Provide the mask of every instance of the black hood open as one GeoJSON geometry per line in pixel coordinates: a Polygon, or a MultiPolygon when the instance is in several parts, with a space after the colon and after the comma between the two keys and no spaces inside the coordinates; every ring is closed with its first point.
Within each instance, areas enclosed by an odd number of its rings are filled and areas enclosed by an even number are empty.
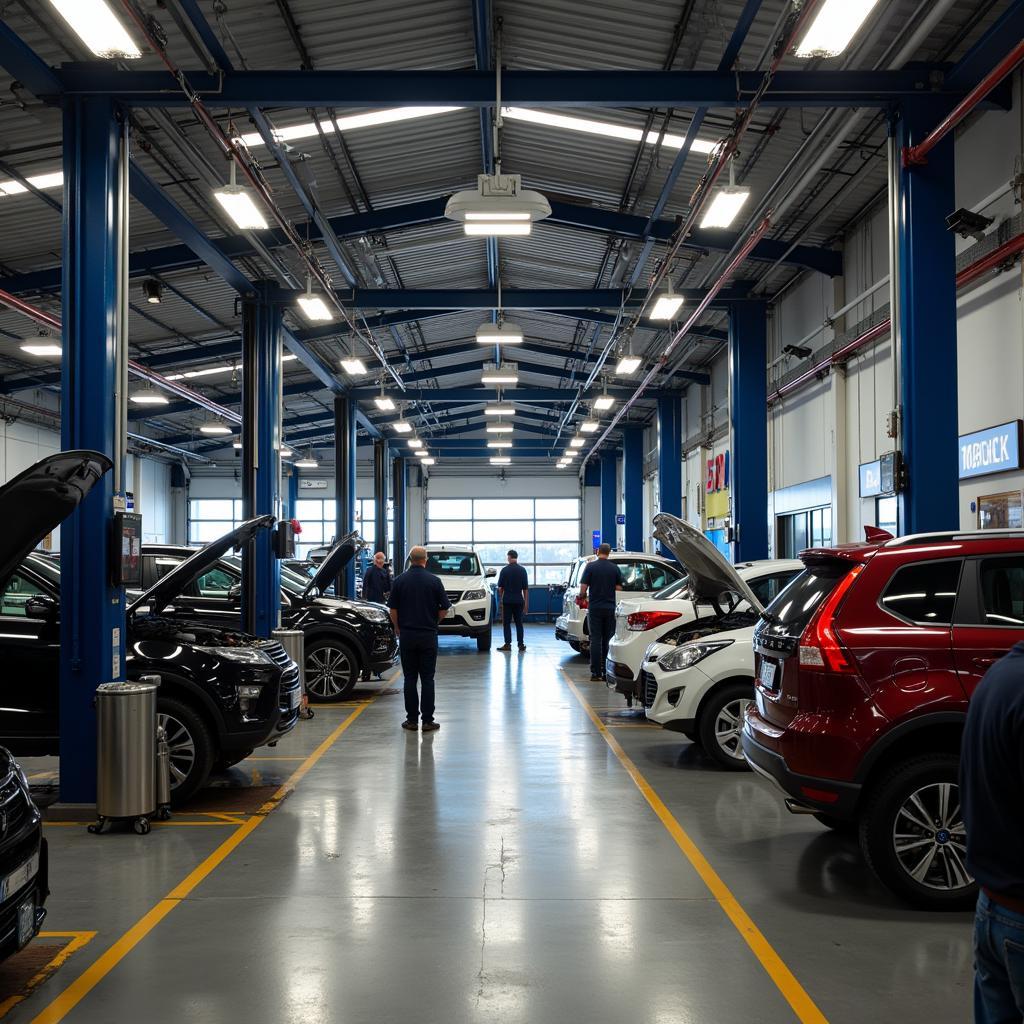
{"type": "Polygon", "coordinates": [[[128,613],[132,615],[139,607],[148,606],[151,614],[158,615],[195,579],[209,569],[228,551],[239,548],[253,538],[259,530],[272,527],[275,522],[274,515],[263,515],[245,521],[236,528],[198,550],[165,575],[127,607],[128,613]]]}
{"type": "Polygon", "coordinates": [[[319,566],[307,585],[303,596],[309,598],[315,590],[322,594],[328,588],[352,559],[362,545],[362,541],[357,531],[353,531],[336,542],[319,566]]]}
{"type": "Polygon", "coordinates": [[[54,454],[41,460],[0,487],[0,520],[4,525],[3,540],[0,544],[0,584],[6,583],[11,574],[40,542],[74,511],[100,478],[113,467],[111,460],[101,453],[87,450],[74,450],[54,454]]]}

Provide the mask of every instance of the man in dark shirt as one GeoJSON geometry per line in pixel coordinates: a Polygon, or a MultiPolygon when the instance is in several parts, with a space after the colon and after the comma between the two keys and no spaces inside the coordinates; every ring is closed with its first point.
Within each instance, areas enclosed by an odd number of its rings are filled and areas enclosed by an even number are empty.
{"type": "Polygon", "coordinates": [[[588,601],[588,624],[590,639],[591,681],[605,680],[605,666],[609,645],[615,629],[616,592],[622,590],[622,581],[619,567],[609,559],[611,545],[603,542],[598,549],[597,558],[587,564],[581,577],[579,602],[588,601]]]}
{"type": "Polygon", "coordinates": [[[529,582],[527,571],[518,564],[518,552],[510,549],[507,553],[508,564],[502,569],[497,581],[499,600],[502,610],[504,644],[498,651],[511,651],[511,625],[515,622],[519,652],[525,651],[523,619],[528,610],[529,582]]]}
{"type": "Polygon", "coordinates": [[[424,732],[435,731],[440,726],[434,721],[435,701],[435,675],[438,646],[438,625],[451,605],[440,579],[426,569],[427,553],[425,548],[416,545],[409,553],[410,568],[396,578],[392,585],[389,599],[390,615],[400,642],[400,653],[404,679],[406,718],[401,727],[408,730],[416,730],[421,712],[424,732]],[[422,709],[417,689],[417,678],[421,687],[422,709]]]}
{"type": "Polygon", "coordinates": [[[384,552],[377,552],[374,556],[372,564],[368,567],[363,577],[362,596],[364,600],[380,603],[386,603],[391,584],[390,574],[385,566],[386,558],[384,552]]]}
{"type": "MultiPolygon", "coordinates": [[[[972,695],[962,743],[960,784],[966,840],[966,866],[980,886],[975,922],[975,973],[974,1008],[976,1024],[1000,1024],[1024,1019],[1024,643],[1020,643],[990,668],[972,695]]],[[[954,830],[948,843],[955,848],[964,838],[954,830]]]]}

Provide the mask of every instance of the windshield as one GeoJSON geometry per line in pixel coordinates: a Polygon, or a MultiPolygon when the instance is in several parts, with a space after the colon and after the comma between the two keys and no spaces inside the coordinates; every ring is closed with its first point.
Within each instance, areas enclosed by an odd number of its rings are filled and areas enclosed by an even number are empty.
{"type": "Polygon", "coordinates": [[[788,634],[796,636],[802,633],[817,609],[839,582],[850,570],[850,564],[838,560],[810,565],[792,581],[767,608],[764,616],[768,621],[785,627],[788,634]]]}
{"type": "Polygon", "coordinates": [[[432,573],[439,576],[465,576],[482,575],[482,571],[477,553],[470,551],[429,552],[426,567],[432,573]]]}
{"type": "Polygon", "coordinates": [[[690,582],[688,574],[674,581],[652,595],[654,600],[662,600],[673,599],[679,597],[685,597],[688,591],[690,582]]]}
{"type": "MultiPolygon", "coordinates": [[[[304,579],[286,567],[281,565],[281,587],[288,593],[301,596],[304,592],[309,581],[304,579]]],[[[241,573],[242,569],[242,561],[240,555],[232,553],[223,557],[223,561],[241,573]]]]}
{"type": "Polygon", "coordinates": [[[46,579],[50,581],[59,587],[60,583],[60,569],[59,562],[51,558],[40,555],[29,555],[33,570],[46,579]]]}

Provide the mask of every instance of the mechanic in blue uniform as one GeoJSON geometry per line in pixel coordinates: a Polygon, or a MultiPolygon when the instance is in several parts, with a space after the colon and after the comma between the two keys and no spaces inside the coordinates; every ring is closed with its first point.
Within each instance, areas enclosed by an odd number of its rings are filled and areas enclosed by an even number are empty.
{"type": "Polygon", "coordinates": [[[510,549],[507,553],[507,565],[503,567],[498,577],[497,585],[502,614],[504,645],[497,650],[505,652],[511,651],[511,625],[515,622],[519,652],[526,651],[523,622],[528,610],[529,586],[528,574],[524,568],[518,564],[518,552],[510,549]]]}
{"type": "Polygon", "coordinates": [[[362,599],[379,603],[386,603],[391,584],[391,577],[386,565],[386,555],[379,551],[374,556],[373,561],[364,574],[363,579],[362,599]]]}
{"type": "Polygon", "coordinates": [[[423,546],[414,546],[409,553],[410,567],[392,582],[389,600],[390,616],[400,643],[400,653],[403,672],[406,716],[401,728],[415,732],[421,716],[423,732],[436,731],[440,726],[434,721],[435,701],[435,675],[438,647],[438,625],[451,605],[440,579],[426,569],[427,553],[423,546]],[[416,691],[418,679],[421,692],[416,691]]]}
{"type": "Polygon", "coordinates": [[[611,545],[603,542],[598,549],[597,558],[587,564],[581,576],[579,602],[588,601],[588,625],[590,641],[591,681],[605,680],[605,667],[610,641],[615,630],[615,609],[617,601],[616,592],[622,590],[622,580],[619,567],[609,559],[611,545]]]}

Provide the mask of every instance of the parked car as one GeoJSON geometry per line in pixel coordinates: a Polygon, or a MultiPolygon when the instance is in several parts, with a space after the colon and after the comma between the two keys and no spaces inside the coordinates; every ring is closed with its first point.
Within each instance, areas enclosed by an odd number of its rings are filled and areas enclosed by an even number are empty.
{"type": "MultiPolygon", "coordinates": [[[[162,677],[156,705],[159,723],[167,730],[170,747],[172,803],[180,805],[204,785],[215,765],[227,766],[243,759],[259,746],[275,742],[292,729],[297,721],[301,692],[298,670],[281,645],[225,626],[178,621],[168,612],[177,596],[222,556],[274,520],[267,515],[247,522],[179,562],[127,607],[126,675],[132,680],[150,672],[162,677]]],[[[55,560],[30,552],[14,564],[5,581],[0,608],[0,657],[8,668],[0,679],[3,691],[0,712],[0,742],[19,755],[50,755],[58,753],[60,566],[55,560]]],[[[33,514],[43,535],[53,529],[71,509],[41,509],[37,500],[33,514]]],[[[21,476],[0,489],[0,497],[20,480],[21,476]]]]}
{"type": "Polygon", "coordinates": [[[806,551],[801,555],[806,570],[766,609],[755,631],[756,704],[747,707],[741,745],[752,768],[781,787],[790,811],[813,814],[827,827],[856,827],[863,854],[878,877],[893,891],[920,906],[939,909],[972,907],[976,889],[965,865],[965,831],[958,794],[959,749],[969,698],[987,668],[1024,636],[1024,532],[994,531],[921,535],[806,551]]]}
{"type": "MultiPolygon", "coordinates": [[[[606,664],[606,681],[631,704],[644,701],[641,673],[645,651],[663,635],[712,612],[719,614],[744,608],[760,611],[803,567],[799,560],[764,560],[742,563],[733,567],[701,531],[671,515],[663,513],[654,517],[655,537],[674,554],[687,574],[646,599],[624,599],[616,606],[616,632],[610,644],[606,664]],[[747,591],[757,600],[751,604],[747,591]]],[[[750,649],[750,669],[743,674],[750,682],[749,693],[752,697],[753,659],[750,649]]]]}
{"type": "MultiPolygon", "coordinates": [[[[335,701],[346,698],[363,674],[386,672],[397,662],[398,640],[386,608],[371,602],[326,597],[322,595],[357,552],[362,542],[356,532],[342,538],[318,564],[313,575],[302,578],[282,566],[281,579],[281,621],[284,628],[302,630],[305,635],[305,669],[307,694],[313,702],[335,701]]],[[[175,597],[172,614],[178,619],[240,628],[241,556],[227,551],[175,597]]],[[[189,549],[176,546],[147,544],[142,547],[144,585],[151,585],[189,556],[189,549]]]]}
{"type": "MultiPolygon", "coordinates": [[[[638,598],[649,597],[681,578],[684,572],[669,559],[658,555],[639,552],[612,551],[609,558],[618,564],[623,578],[623,593],[638,598]]],[[[567,642],[578,653],[589,652],[589,631],[586,606],[579,601],[581,575],[586,564],[595,559],[594,555],[577,558],[571,566],[563,596],[563,613],[555,620],[555,638],[567,642]]]]}
{"type": "MultiPolygon", "coordinates": [[[[452,605],[446,617],[439,625],[439,635],[455,635],[475,638],[478,651],[487,652],[491,646],[493,593],[487,579],[496,575],[494,568],[485,571],[477,553],[470,548],[428,544],[426,569],[442,580],[448,598],[452,605]]],[[[411,564],[406,560],[406,569],[411,564]]]]}

